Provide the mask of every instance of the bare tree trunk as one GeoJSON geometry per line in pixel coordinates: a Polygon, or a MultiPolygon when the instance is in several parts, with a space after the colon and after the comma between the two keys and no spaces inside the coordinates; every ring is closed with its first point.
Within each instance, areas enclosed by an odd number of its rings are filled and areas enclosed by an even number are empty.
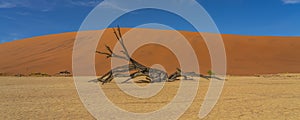
{"type": "Polygon", "coordinates": [[[114,79],[114,76],[119,75],[126,72],[134,71],[136,71],[129,75],[130,79],[129,79],[123,82],[126,82],[134,78],[141,76],[145,76],[148,81],[149,79],[149,82],[165,82],[163,81],[169,82],[173,81],[178,80],[179,77],[183,77],[188,80],[188,76],[197,76],[202,77],[207,79],[210,77],[199,74],[195,74],[197,73],[190,74],[193,72],[188,73],[184,73],[179,69],[174,73],[169,76],[168,75],[167,73],[161,70],[148,67],[138,62],[132,58],[131,58],[125,45],[122,36],[121,31],[119,26],[117,26],[117,30],[113,29],[114,34],[116,38],[121,45],[123,50],[121,52],[125,55],[118,55],[113,52],[109,46],[105,46],[108,52],[104,52],[96,51],[96,53],[106,55],[108,59],[113,57],[129,61],[130,63],[129,65],[125,65],[114,68],[108,72],[98,79],[103,84],[110,82],[114,79]]]}

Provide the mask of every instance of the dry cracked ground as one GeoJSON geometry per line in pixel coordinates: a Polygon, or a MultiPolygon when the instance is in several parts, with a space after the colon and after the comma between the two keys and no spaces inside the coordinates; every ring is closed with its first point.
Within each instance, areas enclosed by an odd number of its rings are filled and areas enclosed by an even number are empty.
{"type": "MultiPolygon", "coordinates": [[[[300,119],[300,74],[282,74],[280,75],[243,76],[228,76],[228,79],[225,83],[222,94],[218,102],[210,114],[205,119],[260,119],[300,119]]],[[[0,119],[6,120],[13,119],[94,119],[85,108],[81,102],[75,88],[73,78],[69,77],[0,77],[0,119]]],[[[166,83],[163,89],[156,95],[147,99],[139,99],[123,93],[114,82],[104,85],[99,85],[103,90],[108,98],[117,106],[125,110],[133,112],[142,113],[154,111],[168,104],[173,99],[177,92],[180,81],[166,83]]],[[[201,79],[199,83],[199,87],[196,98],[189,108],[179,119],[199,119],[198,116],[199,110],[202,103],[209,84],[209,81],[201,79]]],[[[143,86],[148,84],[142,83],[137,83],[137,85],[143,86]]]]}

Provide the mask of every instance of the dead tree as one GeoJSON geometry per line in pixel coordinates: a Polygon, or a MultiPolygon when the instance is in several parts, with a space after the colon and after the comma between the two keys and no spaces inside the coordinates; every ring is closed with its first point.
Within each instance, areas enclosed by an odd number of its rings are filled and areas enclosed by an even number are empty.
{"type": "MultiPolygon", "coordinates": [[[[98,79],[103,84],[110,82],[114,79],[114,76],[121,75],[122,73],[129,72],[134,72],[129,75],[130,79],[127,80],[123,82],[125,82],[134,78],[141,76],[145,76],[148,81],[151,82],[165,82],[163,81],[169,82],[173,81],[178,80],[179,77],[184,77],[184,79],[188,79],[188,76],[191,76],[192,74],[183,73],[180,69],[177,69],[177,71],[169,76],[168,75],[167,73],[161,70],[148,67],[138,62],[132,58],[130,56],[126,47],[122,36],[121,31],[119,26],[117,26],[117,31],[114,27],[113,30],[114,34],[118,42],[122,47],[123,50],[120,52],[124,55],[119,55],[113,52],[109,46],[105,45],[107,50],[107,52],[96,51],[96,53],[104,55],[108,58],[117,58],[129,61],[129,65],[125,65],[114,68],[108,72],[98,79]]],[[[202,77],[207,79],[210,77],[195,73],[192,75],[202,77]]]]}

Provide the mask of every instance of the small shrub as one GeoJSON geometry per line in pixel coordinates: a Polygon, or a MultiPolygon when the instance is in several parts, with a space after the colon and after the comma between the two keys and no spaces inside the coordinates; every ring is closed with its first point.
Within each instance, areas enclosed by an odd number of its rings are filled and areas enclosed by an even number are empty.
{"type": "Polygon", "coordinates": [[[213,76],[217,74],[211,70],[210,70],[206,73],[208,73],[208,75],[213,76]]]}
{"type": "Polygon", "coordinates": [[[71,74],[72,73],[66,70],[64,71],[62,71],[57,74],[60,76],[70,76],[71,74]]]}
{"type": "Polygon", "coordinates": [[[29,76],[40,77],[49,77],[50,75],[46,73],[42,73],[36,72],[38,73],[30,73],[29,76]]]}
{"type": "Polygon", "coordinates": [[[13,76],[18,77],[22,77],[26,75],[22,74],[16,74],[13,76]]]}

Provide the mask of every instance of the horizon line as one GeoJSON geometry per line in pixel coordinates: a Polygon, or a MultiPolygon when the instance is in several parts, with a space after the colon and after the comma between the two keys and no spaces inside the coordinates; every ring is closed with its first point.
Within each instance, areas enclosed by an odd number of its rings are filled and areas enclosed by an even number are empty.
{"type": "MultiPolygon", "coordinates": [[[[251,37],[300,37],[300,35],[255,35],[243,34],[227,33],[217,33],[201,31],[182,30],[178,29],[177,30],[173,29],[169,29],[155,28],[150,28],[138,27],[134,28],[128,27],[121,27],[119,28],[128,29],[145,29],[154,30],[171,31],[187,32],[194,33],[209,33],[213,34],[228,35],[240,36],[251,37]]],[[[53,35],[69,33],[83,32],[88,31],[101,31],[103,30],[115,28],[116,27],[107,27],[109,28],[99,29],[92,30],[88,30],[68,31],[56,33],[54,33],[39,35],[33,36],[21,38],[22,39],[10,40],[6,41],[1,43],[0,44],[7,43],[15,41],[19,41],[21,40],[33,38],[46,36],[53,35]]]]}

